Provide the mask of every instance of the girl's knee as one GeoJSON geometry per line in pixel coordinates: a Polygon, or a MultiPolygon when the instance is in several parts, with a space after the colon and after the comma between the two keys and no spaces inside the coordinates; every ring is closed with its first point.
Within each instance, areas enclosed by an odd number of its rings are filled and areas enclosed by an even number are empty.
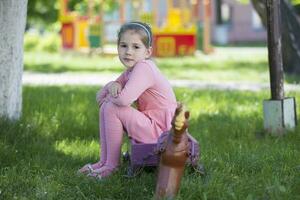
{"type": "Polygon", "coordinates": [[[101,105],[100,110],[102,112],[106,112],[110,113],[115,112],[118,108],[118,106],[111,102],[105,102],[101,105]]]}

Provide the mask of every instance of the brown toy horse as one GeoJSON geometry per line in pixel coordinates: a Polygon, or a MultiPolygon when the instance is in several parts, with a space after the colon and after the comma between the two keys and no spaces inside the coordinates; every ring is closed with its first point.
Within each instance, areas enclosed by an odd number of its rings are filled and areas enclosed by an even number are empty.
{"type": "Polygon", "coordinates": [[[188,152],[189,148],[187,132],[189,112],[185,110],[184,106],[181,104],[179,104],[176,110],[175,115],[172,121],[172,128],[170,132],[166,138],[166,147],[165,151],[161,154],[160,158],[158,178],[156,186],[155,199],[173,199],[178,192],[180,186],[181,178],[184,172],[185,166],[188,156],[188,152]]]}

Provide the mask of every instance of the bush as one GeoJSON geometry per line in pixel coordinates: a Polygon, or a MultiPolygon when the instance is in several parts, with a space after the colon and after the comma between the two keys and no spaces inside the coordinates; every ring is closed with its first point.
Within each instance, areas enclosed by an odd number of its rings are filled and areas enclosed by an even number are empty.
{"type": "Polygon", "coordinates": [[[26,32],[24,38],[24,51],[41,51],[54,53],[52,52],[58,52],[61,46],[61,41],[60,36],[56,33],[46,33],[42,34],[33,32],[26,32]]]}
{"type": "Polygon", "coordinates": [[[36,33],[25,33],[24,38],[24,51],[32,51],[37,50],[37,47],[40,42],[40,38],[38,34],[36,33]]]}
{"type": "Polygon", "coordinates": [[[46,33],[48,34],[41,35],[40,38],[40,42],[38,46],[38,50],[42,51],[51,52],[58,52],[61,46],[61,40],[58,34],[54,33],[46,33]]]}

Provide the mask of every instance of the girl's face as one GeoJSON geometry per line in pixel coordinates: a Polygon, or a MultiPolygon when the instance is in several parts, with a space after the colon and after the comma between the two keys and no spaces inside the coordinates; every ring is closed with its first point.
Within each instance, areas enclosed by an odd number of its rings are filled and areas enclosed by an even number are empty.
{"type": "Polygon", "coordinates": [[[118,53],[120,61],[123,63],[126,68],[130,68],[134,66],[138,62],[142,60],[146,59],[150,57],[152,52],[152,48],[151,47],[147,49],[146,47],[141,40],[141,36],[136,32],[133,30],[127,30],[121,35],[118,47],[118,53]]]}

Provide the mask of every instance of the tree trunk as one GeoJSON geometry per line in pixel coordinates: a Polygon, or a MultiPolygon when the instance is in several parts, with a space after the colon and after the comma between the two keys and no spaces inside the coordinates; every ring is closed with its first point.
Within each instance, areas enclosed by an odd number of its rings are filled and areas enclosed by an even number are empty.
{"type": "Polygon", "coordinates": [[[0,3],[0,117],[4,117],[13,120],[17,120],[21,116],[22,102],[22,83],[23,61],[23,38],[25,27],[27,12],[27,0],[1,0],[0,3]]]}
{"type": "MultiPolygon", "coordinates": [[[[289,2],[285,0],[281,0],[282,2],[282,9],[281,30],[286,30],[282,32],[282,45],[283,65],[284,71],[291,74],[300,74],[300,38],[298,37],[300,28],[300,23],[298,19],[295,11],[289,3],[289,2]]],[[[265,0],[251,0],[253,6],[257,12],[261,19],[265,27],[267,27],[266,11],[266,7],[265,0]]]]}
{"type": "Polygon", "coordinates": [[[267,14],[268,36],[268,43],[269,65],[270,76],[271,90],[271,94],[272,100],[280,100],[284,99],[283,69],[282,58],[281,27],[281,16],[280,1],[267,0],[267,14]]]}

